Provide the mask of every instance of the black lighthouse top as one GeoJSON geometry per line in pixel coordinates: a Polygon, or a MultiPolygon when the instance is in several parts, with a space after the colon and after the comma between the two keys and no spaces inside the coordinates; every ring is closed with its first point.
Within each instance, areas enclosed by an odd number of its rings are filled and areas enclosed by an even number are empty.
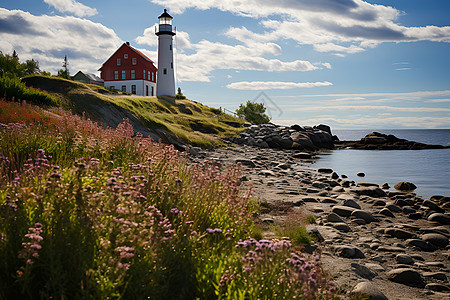
{"type": "Polygon", "coordinates": [[[164,9],[164,13],[162,14],[158,17],[159,21],[159,27],[156,33],[155,33],[157,36],[166,34],[169,35],[175,35],[175,32],[173,32],[172,27],[172,19],[174,18],[167,13],[167,9],[164,9]]]}

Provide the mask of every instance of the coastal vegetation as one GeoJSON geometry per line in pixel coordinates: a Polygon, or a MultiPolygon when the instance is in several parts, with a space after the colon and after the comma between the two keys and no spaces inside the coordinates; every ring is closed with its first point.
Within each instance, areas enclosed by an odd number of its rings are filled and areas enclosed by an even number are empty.
{"type": "MultiPolygon", "coordinates": [[[[251,196],[251,191],[241,188],[241,174],[238,166],[221,167],[212,163],[189,165],[184,155],[171,146],[156,142],[135,132],[126,119],[116,129],[99,127],[95,122],[58,108],[44,109],[25,103],[12,103],[1,100],[0,117],[0,299],[34,298],[115,299],[140,299],[147,297],[154,299],[307,299],[332,298],[336,290],[322,269],[319,256],[297,252],[295,242],[287,238],[268,240],[251,238],[254,217],[258,210],[258,204],[251,196]]],[[[133,107],[145,104],[137,97],[133,107]]],[[[164,106],[168,111],[175,106],[164,106]]]]}
{"type": "Polygon", "coordinates": [[[239,108],[236,111],[236,113],[239,117],[244,119],[255,124],[264,124],[269,123],[271,118],[264,112],[266,112],[266,108],[264,103],[259,103],[248,100],[245,104],[240,104],[239,108]]]}

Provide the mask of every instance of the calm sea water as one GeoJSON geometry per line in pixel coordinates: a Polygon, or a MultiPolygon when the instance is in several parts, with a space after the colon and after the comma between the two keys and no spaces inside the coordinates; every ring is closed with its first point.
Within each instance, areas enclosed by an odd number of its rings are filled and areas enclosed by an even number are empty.
{"type": "MultiPolygon", "coordinates": [[[[318,158],[310,167],[314,169],[323,168],[331,168],[339,174],[346,174],[350,180],[379,183],[380,185],[386,182],[392,187],[399,181],[408,181],[413,183],[417,186],[416,193],[424,198],[428,198],[433,195],[441,195],[450,196],[450,149],[435,149],[431,150],[335,150],[323,153],[318,158]],[[355,175],[359,172],[363,172],[367,175],[362,178],[355,175]]],[[[400,138],[431,144],[450,145],[450,128],[441,130],[334,130],[333,134],[337,135],[341,140],[359,140],[369,133],[376,131],[386,134],[392,134],[400,138]]]]}

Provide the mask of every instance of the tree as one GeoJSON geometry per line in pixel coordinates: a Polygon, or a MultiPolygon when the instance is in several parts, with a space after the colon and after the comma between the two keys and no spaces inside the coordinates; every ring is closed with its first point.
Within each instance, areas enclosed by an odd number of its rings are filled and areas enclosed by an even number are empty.
{"type": "Polygon", "coordinates": [[[240,104],[239,108],[236,111],[237,115],[241,118],[243,118],[248,121],[257,124],[264,124],[270,122],[270,117],[265,114],[266,108],[264,104],[265,103],[259,103],[248,100],[246,104],[240,104]]]}
{"type": "Polygon", "coordinates": [[[59,69],[58,72],[57,76],[60,77],[67,79],[71,79],[70,77],[70,73],[68,67],[69,64],[67,56],[65,56],[64,59],[63,66],[62,64],[63,69],[59,69]]]}
{"type": "Polygon", "coordinates": [[[39,62],[33,59],[28,60],[24,63],[20,63],[18,55],[15,49],[12,55],[4,54],[0,51],[0,76],[17,77],[24,77],[22,76],[40,73],[39,62]]]}
{"type": "Polygon", "coordinates": [[[35,73],[40,73],[39,62],[33,59],[29,60],[27,60],[24,64],[24,70],[26,75],[37,74],[35,73]]]}

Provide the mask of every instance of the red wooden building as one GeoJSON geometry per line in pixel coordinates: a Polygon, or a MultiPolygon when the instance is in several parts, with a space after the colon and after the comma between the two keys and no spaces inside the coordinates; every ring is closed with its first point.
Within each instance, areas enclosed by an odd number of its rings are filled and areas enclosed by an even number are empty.
{"type": "Polygon", "coordinates": [[[130,45],[127,41],[105,62],[99,70],[101,73],[100,77],[104,80],[104,86],[131,93],[143,96],[152,96],[156,95],[156,77],[157,69],[154,64],[153,61],[141,52],[130,45]]]}

